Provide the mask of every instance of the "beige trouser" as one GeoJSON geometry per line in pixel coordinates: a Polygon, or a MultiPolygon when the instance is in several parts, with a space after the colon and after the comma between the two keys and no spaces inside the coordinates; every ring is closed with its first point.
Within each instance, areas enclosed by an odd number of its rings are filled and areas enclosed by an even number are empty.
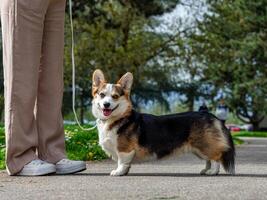
{"type": "Polygon", "coordinates": [[[3,44],[4,86],[5,84],[5,119],[6,141],[6,158],[7,170],[10,175],[15,174],[21,170],[23,166],[34,159],[39,158],[48,162],[55,163],[65,157],[65,151],[63,121],[61,112],[63,88],[63,65],[64,43],[64,26],[65,0],[0,0],[3,44]]]}

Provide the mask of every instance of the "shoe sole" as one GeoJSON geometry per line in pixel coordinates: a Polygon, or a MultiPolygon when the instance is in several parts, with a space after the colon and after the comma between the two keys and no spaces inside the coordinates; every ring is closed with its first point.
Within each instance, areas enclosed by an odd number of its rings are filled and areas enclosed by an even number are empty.
{"type": "Polygon", "coordinates": [[[60,175],[72,174],[80,172],[86,170],[86,165],[82,165],[84,166],[75,167],[71,167],[63,169],[57,169],[55,174],[60,175]]]}
{"type": "Polygon", "coordinates": [[[40,170],[35,171],[33,170],[28,170],[24,169],[24,170],[20,172],[17,174],[15,175],[20,176],[41,176],[48,175],[56,173],[56,169],[52,169],[40,170]]]}

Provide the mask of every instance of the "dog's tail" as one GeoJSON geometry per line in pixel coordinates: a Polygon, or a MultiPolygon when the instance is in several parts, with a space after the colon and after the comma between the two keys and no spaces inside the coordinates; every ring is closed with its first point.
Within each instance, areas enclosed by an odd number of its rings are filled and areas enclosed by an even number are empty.
{"type": "Polygon", "coordinates": [[[227,173],[234,175],[235,173],[235,148],[231,134],[231,133],[228,129],[228,128],[223,125],[222,124],[222,129],[225,136],[227,140],[228,146],[229,144],[229,148],[223,153],[221,161],[224,168],[227,173]]]}

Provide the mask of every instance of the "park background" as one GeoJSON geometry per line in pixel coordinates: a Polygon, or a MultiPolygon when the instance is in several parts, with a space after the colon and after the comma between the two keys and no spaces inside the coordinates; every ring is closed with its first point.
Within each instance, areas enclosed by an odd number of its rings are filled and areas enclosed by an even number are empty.
{"type": "MultiPolygon", "coordinates": [[[[265,122],[267,111],[267,2],[263,0],[252,1],[246,0],[135,0],[80,0],[73,2],[73,12],[75,43],[76,73],[76,82],[77,100],[76,104],[79,120],[88,128],[93,118],[91,111],[91,77],[94,70],[98,68],[104,72],[109,82],[115,82],[123,74],[128,71],[132,72],[134,76],[134,83],[132,93],[132,99],[135,109],[144,112],[159,114],[196,110],[204,100],[212,113],[214,112],[219,99],[223,97],[231,112],[227,123],[244,124],[251,124],[254,131],[264,131],[267,126],[265,122]]],[[[98,145],[96,131],[91,132],[81,131],[77,126],[72,124],[74,120],[72,109],[71,58],[71,33],[68,6],[66,8],[65,45],[64,80],[65,84],[63,106],[63,113],[66,125],[66,146],[69,157],[73,159],[92,160],[99,160],[107,158],[98,145]]],[[[3,81],[3,73],[2,66],[0,66],[1,79],[0,94],[0,113],[2,124],[4,112],[3,81]]],[[[0,168],[4,168],[4,127],[0,131],[0,168]]],[[[244,132],[239,134],[252,135],[267,136],[266,132],[244,132]]],[[[2,65],[2,57],[0,57],[0,65],[2,65]]]]}

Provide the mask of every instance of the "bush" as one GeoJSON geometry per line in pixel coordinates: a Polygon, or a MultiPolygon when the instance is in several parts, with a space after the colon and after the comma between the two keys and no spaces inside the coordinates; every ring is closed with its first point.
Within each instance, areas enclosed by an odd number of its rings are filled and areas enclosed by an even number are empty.
{"type": "Polygon", "coordinates": [[[0,126],[0,169],[4,169],[5,167],[5,140],[4,131],[4,127],[2,126],[0,126]]]}
{"type": "Polygon", "coordinates": [[[81,130],[78,126],[74,125],[66,125],[65,127],[66,143],[66,147],[68,158],[78,160],[100,160],[105,159],[108,157],[106,155],[98,144],[98,137],[97,130],[89,131],[91,132],[81,130]]]}

